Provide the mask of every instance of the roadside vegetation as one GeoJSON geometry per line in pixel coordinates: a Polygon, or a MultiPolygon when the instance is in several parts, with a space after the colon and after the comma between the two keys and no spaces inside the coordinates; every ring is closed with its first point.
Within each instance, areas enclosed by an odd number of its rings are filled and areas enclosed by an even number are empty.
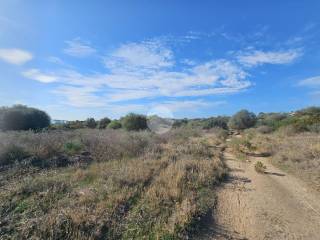
{"type": "Polygon", "coordinates": [[[232,149],[240,159],[246,160],[249,155],[258,156],[270,156],[271,162],[278,167],[297,176],[310,184],[310,186],[320,191],[320,133],[319,129],[320,123],[320,108],[310,107],[290,114],[284,113],[262,113],[257,116],[256,124],[254,128],[247,129],[241,132],[241,137],[233,137],[230,143],[232,149]]]}
{"type": "MultiPolygon", "coordinates": [[[[0,132],[0,186],[1,190],[0,203],[0,239],[185,239],[196,232],[202,217],[215,206],[215,198],[214,187],[226,176],[226,168],[223,163],[220,149],[209,147],[210,141],[223,142],[223,136],[220,131],[211,131],[209,140],[201,129],[185,127],[176,128],[165,134],[158,135],[146,130],[134,131],[130,128],[136,124],[127,125],[130,129],[101,129],[101,124],[97,123],[95,130],[92,118],[86,122],[87,128],[74,130],[16,131],[0,132]]],[[[138,115],[138,120],[134,118],[134,124],[142,117],[138,115]]]]}

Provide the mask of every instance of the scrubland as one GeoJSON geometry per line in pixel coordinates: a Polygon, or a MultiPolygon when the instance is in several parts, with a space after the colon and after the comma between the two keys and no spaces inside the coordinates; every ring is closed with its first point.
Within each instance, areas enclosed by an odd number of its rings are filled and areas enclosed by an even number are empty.
{"type": "MultiPolygon", "coordinates": [[[[243,184],[259,179],[268,182],[269,178],[265,175],[269,169],[281,169],[290,174],[281,181],[279,177],[287,175],[281,173],[270,188],[278,195],[270,196],[276,203],[283,193],[278,191],[279,184],[286,184],[290,193],[293,188],[286,179],[292,179],[291,174],[305,181],[309,186],[320,191],[320,108],[312,107],[289,113],[261,113],[257,115],[244,109],[231,117],[223,116],[195,119],[163,119],[136,114],[129,114],[117,120],[104,118],[97,121],[92,118],[82,121],[72,121],[61,125],[49,124],[50,117],[42,111],[24,106],[14,106],[10,108],[0,108],[0,222],[0,239],[182,239],[197,238],[202,221],[209,212],[219,211],[216,201],[217,186],[228,174],[232,174],[232,167],[226,165],[227,156],[235,161],[243,161],[244,168],[239,177],[251,179],[243,184]],[[172,129],[164,134],[152,133],[152,120],[156,126],[165,124],[165,130],[172,129]]],[[[255,197],[257,207],[265,198],[255,197]]],[[[292,213],[290,206],[284,202],[282,207],[292,213]]],[[[293,193],[304,192],[298,186],[293,193]]],[[[250,201],[245,198],[246,206],[250,206],[250,201]]],[[[234,218],[234,214],[231,210],[229,217],[234,218]]],[[[234,206],[239,207],[237,199],[234,206]]],[[[293,218],[287,214],[288,220],[293,218]]]]}
{"type": "Polygon", "coordinates": [[[1,167],[0,182],[1,193],[0,198],[0,239],[6,239],[185,239],[196,232],[201,219],[215,204],[215,187],[226,175],[227,171],[222,159],[222,148],[212,147],[211,144],[222,145],[226,135],[219,130],[204,134],[203,130],[180,127],[160,136],[149,131],[131,132],[120,130],[107,129],[99,130],[95,129],[63,130],[37,132],[0,132],[0,163],[1,167]]]}

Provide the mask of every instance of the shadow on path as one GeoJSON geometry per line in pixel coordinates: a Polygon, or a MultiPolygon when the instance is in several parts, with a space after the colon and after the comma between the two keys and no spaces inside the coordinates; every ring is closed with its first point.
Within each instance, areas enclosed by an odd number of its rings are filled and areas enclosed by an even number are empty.
{"type": "Polygon", "coordinates": [[[263,173],[270,175],[280,176],[283,177],[287,175],[281,173],[271,172],[266,171],[263,173]]]}
{"type": "Polygon", "coordinates": [[[235,231],[231,231],[222,226],[215,223],[212,210],[200,221],[202,222],[200,231],[202,232],[201,237],[197,236],[190,239],[197,240],[245,240],[249,240],[246,238],[241,237],[239,233],[235,231]]]}

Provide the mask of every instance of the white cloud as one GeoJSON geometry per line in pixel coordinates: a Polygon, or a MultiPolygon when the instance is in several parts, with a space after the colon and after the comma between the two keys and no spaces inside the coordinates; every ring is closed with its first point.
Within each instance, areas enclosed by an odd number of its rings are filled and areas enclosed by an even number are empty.
{"type": "Polygon", "coordinates": [[[27,51],[19,49],[0,49],[0,59],[11,64],[20,65],[21,65],[31,60],[32,60],[33,57],[31,53],[27,51]]]}
{"type": "Polygon", "coordinates": [[[173,65],[173,55],[172,51],[164,46],[161,42],[157,41],[146,41],[148,42],[136,43],[130,43],[122,45],[111,54],[111,57],[107,57],[105,60],[105,63],[108,68],[126,67],[128,68],[141,67],[154,69],[156,68],[169,67],[173,65]]]}
{"type": "Polygon", "coordinates": [[[54,75],[46,74],[42,73],[40,70],[36,69],[31,69],[22,73],[23,76],[27,78],[31,79],[44,83],[50,83],[58,81],[58,77],[54,75]]]}
{"type": "Polygon", "coordinates": [[[302,55],[302,53],[300,49],[289,49],[291,50],[283,51],[267,51],[267,52],[256,50],[250,50],[249,52],[245,53],[241,52],[237,57],[238,61],[242,64],[248,66],[253,66],[265,64],[285,64],[293,62],[296,59],[302,55]]]}
{"type": "Polygon", "coordinates": [[[320,87],[320,76],[314,76],[316,77],[312,77],[304,79],[298,82],[300,83],[297,83],[301,86],[317,87],[320,87]]]}
{"type": "Polygon", "coordinates": [[[251,82],[248,80],[249,74],[245,71],[235,62],[223,59],[209,61],[202,63],[195,63],[191,66],[185,66],[181,69],[177,70],[172,50],[159,41],[149,42],[131,43],[121,46],[112,52],[105,59],[105,64],[107,69],[105,73],[99,73],[83,74],[76,71],[64,69],[53,72],[40,71],[39,69],[32,69],[22,73],[26,77],[44,83],[56,82],[59,86],[54,92],[58,95],[64,98],[66,104],[79,107],[99,107],[122,102],[147,98],[151,101],[160,97],[169,97],[174,98],[200,96],[235,93],[243,90],[251,86],[251,82]]]}
{"type": "Polygon", "coordinates": [[[96,49],[90,46],[90,44],[81,40],[78,38],[77,38],[70,41],[66,41],[68,47],[64,49],[64,53],[75,57],[86,57],[96,53],[96,49]]]}
{"type": "Polygon", "coordinates": [[[71,106],[78,107],[102,107],[107,105],[107,102],[105,98],[101,96],[96,95],[96,93],[98,89],[94,87],[88,86],[62,86],[54,91],[54,94],[55,93],[62,96],[67,100],[67,104],[71,106]]]}

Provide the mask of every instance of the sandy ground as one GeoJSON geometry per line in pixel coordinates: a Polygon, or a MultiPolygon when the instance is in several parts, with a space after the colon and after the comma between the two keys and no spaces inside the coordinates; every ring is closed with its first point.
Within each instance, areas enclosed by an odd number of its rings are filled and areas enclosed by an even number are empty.
{"type": "Polygon", "coordinates": [[[206,223],[207,227],[202,236],[196,239],[250,239],[254,240],[267,239],[279,240],[284,239],[320,240],[320,194],[309,188],[305,183],[294,177],[274,167],[268,162],[268,158],[256,157],[250,157],[248,162],[238,161],[228,148],[224,152],[225,160],[230,169],[230,176],[226,182],[222,185],[218,191],[218,203],[213,215],[206,223]],[[267,167],[265,174],[259,174],[254,169],[254,165],[256,161],[262,161],[267,167]]]}

